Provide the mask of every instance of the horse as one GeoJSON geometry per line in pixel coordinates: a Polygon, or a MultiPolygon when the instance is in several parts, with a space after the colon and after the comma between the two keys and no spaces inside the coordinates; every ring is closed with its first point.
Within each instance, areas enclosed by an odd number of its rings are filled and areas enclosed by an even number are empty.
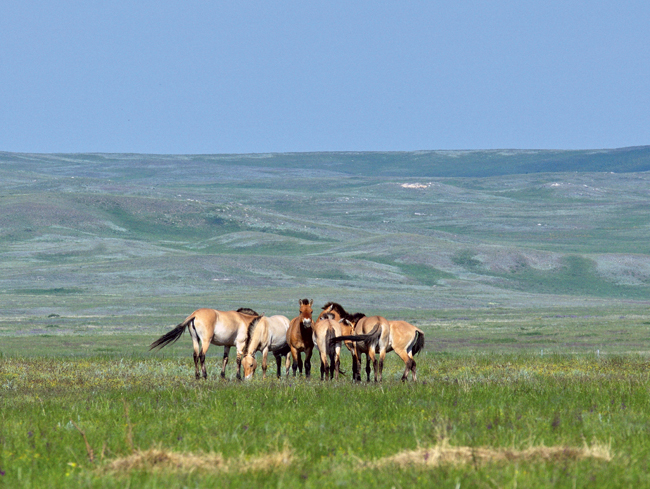
{"type": "Polygon", "coordinates": [[[193,342],[195,371],[196,380],[200,378],[199,367],[199,361],[203,378],[207,380],[207,373],[205,365],[205,356],[210,344],[224,346],[224,353],[222,366],[221,377],[225,379],[225,369],[228,362],[228,357],[231,346],[235,346],[237,351],[237,379],[241,380],[241,360],[248,333],[248,326],[259,315],[251,309],[242,308],[237,311],[221,311],[213,309],[202,308],[195,311],[173,329],[159,338],[150,345],[150,350],[156,348],[160,349],[169,344],[175,343],[188,327],[193,342]]]}
{"type": "Polygon", "coordinates": [[[319,349],[321,362],[321,380],[327,377],[328,373],[330,381],[335,376],[338,381],[340,366],[340,342],[332,342],[331,339],[342,334],[341,324],[334,319],[334,314],[328,313],[324,315],[321,313],[320,318],[312,328],[313,334],[313,341],[319,349]]]}
{"type": "Polygon", "coordinates": [[[390,343],[387,351],[393,350],[405,362],[405,370],[401,379],[403,381],[408,380],[408,372],[411,371],[413,381],[416,381],[416,363],[413,356],[423,349],[425,342],[424,332],[415,326],[405,321],[389,321],[390,329],[390,343]]]}
{"type": "Polygon", "coordinates": [[[355,335],[344,335],[333,339],[333,341],[354,341],[352,350],[353,362],[353,376],[355,380],[361,381],[361,355],[366,353],[366,365],[367,381],[370,381],[370,362],[372,361],[374,372],[374,378],[375,382],[382,380],[383,374],[383,366],[390,338],[390,326],[387,320],[381,316],[374,316],[368,317],[361,313],[357,313],[346,318],[341,319],[341,323],[353,328],[355,335]],[[379,360],[377,360],[376,353],[379,353],[379,360]]]}
{"type": "MultiPolygon", "coordinates": [[[[341,322],[341,319],[350,319],[354,316],[350,314],[339,304],[334,302],[328,302],[322,307],[323,311],[320,314],[317,320],[321,320],[325,315],[330,314],[334,316],[333,319],[342,325],[342,331],[344,335],[350,335],[354,333],[353,327],[350,327],[348,323],[341,322]]],[[[345,341],[344,343],[350,352],[353,353],[354,345],[353,341],[345,341]]]]}
{"type": "Polygon", "coordinates": [[[286,371],[288,375],[290,358],[289,354],[290,350],[288,346],[286,337],[289,326],[289,320],[284,316],[276,315],[271,317],[263,316],[256,317],[250,324],[248,328],[248,334],[246,343],[244,347],[244,355],[242,360],[242,364],[244,368],[244,377],[247,379],[253,376],[257,367],[257,362],[255,358],[256,351],[262,351],[262,364],[263,378],[266,378],[268,352],[271,351],[275,357],[277,366],[277,377],[281,378],[281,356],[286,356],[286,371]]]}
{"type": "Polygon", "coordinates": [[[300,353],[305,351],[305,376],[309,379],[311,372],[311,357],[313,352],[314,344],[312,336],[312,328],[313,322],[312,318],[313,312],[312,308],[313,300],[303,299],[299,299],[299,315],[291,320],[289,329],[286,336],[288,345],[289,345],[293,361],[292,366],[293,374],[295,377],[297,368],[302,375],[302,359],[300,353]]]}

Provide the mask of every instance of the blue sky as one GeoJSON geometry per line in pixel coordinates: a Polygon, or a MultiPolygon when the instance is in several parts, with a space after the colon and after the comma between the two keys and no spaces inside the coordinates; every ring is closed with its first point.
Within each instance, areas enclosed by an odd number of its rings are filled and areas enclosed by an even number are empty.
{"type": "Polygon", "coordinates": [[[650,2],[646,1],[408,1],[228,1],[26,1],[0,3],[0,151],[37,152],[239,153],[325,151],[372,151],[446,149],[536,148],[556,149],[607,148],[650,144],[650,2]]]}

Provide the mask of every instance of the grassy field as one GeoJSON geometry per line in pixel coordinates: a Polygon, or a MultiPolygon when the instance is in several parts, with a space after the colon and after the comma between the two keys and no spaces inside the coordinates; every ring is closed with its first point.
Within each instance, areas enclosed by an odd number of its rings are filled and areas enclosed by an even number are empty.
{"type": "Polygon", "coordinates": [[[624,487],[648,485],[650,314],[650,148],[592,151],[509,151],[183,156],[147,155],[33,155],[0,153],[0,487],[202,487],[206,486],[327,487],[372,484],[379,487],[624,487]],[[402,361],[390,353],[382,384],[351,383],[349,353],[343,355],[344,378],[332,383],[294,378],[236,381],[231,360],[226,381],[218,379],[219,347],[208,351],[208,381],[194,381],[189,337],[160,352],[147,353],[148,345],[199,306],[230,310],[246,305],[266,314],[296,315],[298,298],[313,298],[316,307],[334,299],[350,310],[407,320],[424,330],[428,344],[417,360],[419,382],[401,384],[402,361]]]}
{"type": "Polygon", "coordinates": [[[385,487],[429,486],[460,487],[625,487],[648,485],[649,378],[647,357],[629,356],[498,354],[436,354],[428,352],[418,358],[420,383],[397,382],[401,367],[393,354],[387,366],[387,379],[381,384],[353,384],[347,379],[329,383],[299,378],[255,380],[242,383],[218,380],[214,374],[206,381],[193,381],[187,359],[146,357],[141,355],[40,358],[3,357],[1,375],[1,413],[0,483],[5,487],[202,487],[206,485],[253,485],[261,487],[336,487],[362,483],[385,487]]]}

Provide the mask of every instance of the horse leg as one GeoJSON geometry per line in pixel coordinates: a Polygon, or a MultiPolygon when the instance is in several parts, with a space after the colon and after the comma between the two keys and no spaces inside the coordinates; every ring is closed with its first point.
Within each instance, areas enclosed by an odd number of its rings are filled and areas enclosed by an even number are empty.
{"type": "Polygon", "coordinates": [[[277,370],[277,378],[280,379],[281,377],[281,355],[274,353],[274,356],[276,360],[277,370]]]}
{"type": "MultiPolygon", "coordinates": [[[[297,349],[292,346],[290,346],[290,350],[292,361],[292,369],[294,377],[296,376],[296,372],[298,368],[299,356],[297,349]]],[[[288,370],[287,373],[288,375],[288,370]]]]}
{"type": "Polygon", "coordinates": [[[230,348],[229,346],[225,346],[224,349],[222,368],[221,375],[220,373],[221,378],[225,378],[225,369],[228,362],[228,359],[230,348]]]}
{"type": "MultiPolygon", "coordinates": [[[[378,360],[375,354],[375,351],[373,347],[369,348],[367,356],[369,356],[370,360],[368,361],[372,361],[372,363],[374,371],[374,379],[376,383],[378,380],[378,360]]],[[[367,366],[367,371],[369,374],[369,366],[367,366]]]]}
{"type": "Polygon", "coordinates": [[[263,350],[262,367],[263,375],[263,379],[267,378],[266,377],[266,373],[268,365],[267,358],[268,360],[268,351],[269,351],[268,347],[263,350]]]}
{"type": "Polygon", "coordinates": [[[321,381],[324,380],[326,373],[329,369],[329,367],[327,364],[326,356],[322,353],[320,355],[320,365],[321,381]]]}
{"type": "Polygon", "coordinates": [[[360,366],[361,365],[360,360],[360,355],[355,345],[351,351],[352,355],[352,361],[353,381],[361,381],[360,366]]]}
{"type": "Polygon", "coordinates": [[[207,373],[205,363],[206,354],[210,344],[209,342],[205,342],[202,349],[200,353],[199,358],[201,364],[201,368],[203,379],[207,379],[207,373]]]}
{"type": "Polygon", "coordinates": [[[382,381],[383,377],[383,370],[384,362],[386,355],[386,349],[382,349],[380,350],[379,359],[379,381],[382,381]]]}
{"type": "Polygon", "coordinates": [[[414,382],[417,381],[416,370],[416,363],[414,359],[412,358],[410,358],[411,365],[412,379],[414,382]]]}
{"type": "Polygon", "coordinates": [[[195,367],[195,377],[197,380],[200,379],[199,362],[199,353],[196,352],[196,350],[193,354],[194,363],[195,367]]]}
{"type": "Polygon", "coordinates": [[[405,370],[401,378],[402,381],[406,381],[408,378],[408,373],[411,369],[411,364],[412,360],[409,356],[406,351],[400,348],[395,348],[394,350],[397,355],[402,359],[405,364],[405,370]]]}
{"type": "Polygon", "coordinates": [[[286,376],[290,375],[289,374],[290,369],[291,365],[291,361],[292,359],[290,355],[287,355],[286,357],[285,364],[286,376]]]}
{"type": "Polygon", "coordinates": [[[311,358],[313,351],[313,347],[305,351],[305,374],[306,378],[310,378],[311,372],[311,358]]]}
{"type": "Polygon", "coordinates": [[[335,377],[337,381],[339,379],[340,365],[340,346],[336,348],[335,353],[335,358],[334,365],[335,377]]]}
{"type": "Polygon", "coordinates": [[[367,382],[370,382],[370,375],[371,369],[370,362],[370,358],[368,354],[366,354],[366,366],[365,370],[367,375],[367,382]]]}
{"type": "MultiPolygon", "coordinates": [[[[301,351],[298,355],[298,370],[300,375],[302,375],[303,371],[303,366],[302,353],[301,351]]],[[[295,371],[294,369],[294,373],[295,375],[295,371]]]]}
{"type": "Polygon", "coordinates": [[[237,368],[237,372],[236,376],[237,380],[242,380],[241,373],[241,363],[243,355],[241,352],[237,352],[236,358],[237,368]]]}

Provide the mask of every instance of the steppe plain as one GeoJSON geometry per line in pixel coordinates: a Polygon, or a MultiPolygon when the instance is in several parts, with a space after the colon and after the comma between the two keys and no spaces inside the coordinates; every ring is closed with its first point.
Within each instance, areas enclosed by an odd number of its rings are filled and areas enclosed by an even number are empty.
{"type": "Polygon", "coordinates": [[[199,486],[210,484],[277,486],[353,485],[363,481],[380,486],[581,487],[647,484],[649,414],[650,286],[650,147],[594,151],[509,151],[168,156],[162,155],[41,155],[0,153],[0,484],[8,487],[59,486],[199,486]],[[306,296],[318,306],[333,299],[351,310],[408,320],[426,331],[426,350],[418,358],[419,383],[400,384],[400,360],[391,355],[383,384],[353,385],[347,376],[331,385],[297,378],[236,383],[231,361],[226,382],[217,378],[221,348],[210,348],[207,383],[193,381],[189,338],[159,353],[147,353],[148,345],[199,306],[228,310],[246,305],[266,314],[296,315],[298,299],[306,296]]]}

